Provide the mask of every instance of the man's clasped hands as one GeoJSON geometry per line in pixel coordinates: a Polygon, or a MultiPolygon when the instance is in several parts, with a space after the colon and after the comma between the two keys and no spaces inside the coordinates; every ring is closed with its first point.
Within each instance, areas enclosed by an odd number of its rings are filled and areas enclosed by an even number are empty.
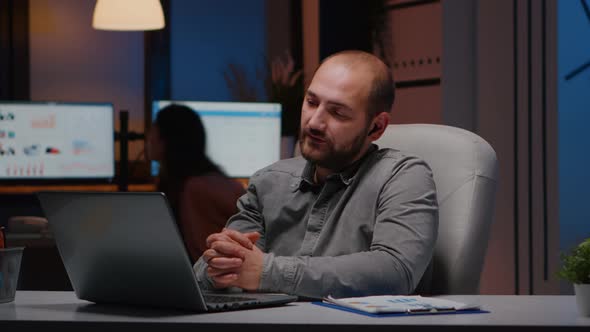
{"type": "Polygon", "coordinates": [[[260,237],[260,233],[256,232],[243,233],[226,228],[219,233],[215,233],[208,236],[206,243],[208,248],[203,254],[203,258],[208,265],[207,273],[213,282],[216,288],[226,288],[232,286],[241,288],[245,290],[253,291],[258,289],[262,271],[264,254],[255,244],[260,237]]]}

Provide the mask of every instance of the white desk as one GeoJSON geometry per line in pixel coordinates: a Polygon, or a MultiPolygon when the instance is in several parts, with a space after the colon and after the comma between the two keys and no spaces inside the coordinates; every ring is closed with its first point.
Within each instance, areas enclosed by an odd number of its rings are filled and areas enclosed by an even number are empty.
{"type": "Polygon", "coordinates": [[[276,332],[295,331],[363,331],[396,331],[395,327],[403,327],[403,331],[476,331],[503,330],[507,328],[517,329],[521,331],[561,331],[565,329],[571,330],[590,331],[590,318],[578,316],[574,296],[446,296],[446,298],[464,302],[476,302],[481,304],[483,309],[492,312],[484,314],[441,315],[375,318],[314,305],[310,303],[295,303],[279,307],[218,313],[190,314],[180,312],[132,307],[120,307],[97,305],[79,300],[70,292],[18,291],[15,302],[0,305],[0,331],[38,331],[50,329],[57,331],[82,331],[91,330],[112,331],[155,330],[176,331],[183,330],[195,332],[206,331],[272,331],[276,332]]]}

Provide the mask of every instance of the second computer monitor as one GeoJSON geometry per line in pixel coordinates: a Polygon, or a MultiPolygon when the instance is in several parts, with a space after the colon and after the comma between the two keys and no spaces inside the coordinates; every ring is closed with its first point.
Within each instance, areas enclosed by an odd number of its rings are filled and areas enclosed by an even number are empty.
{"type": "Polygon", "coordinates": [[[40,181],[87,180],[110,181],[115,174],[114,139],[114,112],[112,104],[100,103],[33,102],[29,101],[0,101],[0,181],[40,181]]]}
{"type": "MultiPolygon", "coordinates": [[[[156,118],[157,113],[163,108],[173,103],[188,106],[200,115],[206,132],[206,150],[208,155],[215,163],[219,165],[228,176],[236,178],[245,178],[249,177],[258,170],[275,162],[280,159],[281,123],[281,105],[273,103],[214,102],[188,101],[176,101],[162,100],[153,102],[152,119],[156,118]]],[[[154,162],[152,166],[152,175],[157,176],[159,168],[158,163],[154,162]]]]}

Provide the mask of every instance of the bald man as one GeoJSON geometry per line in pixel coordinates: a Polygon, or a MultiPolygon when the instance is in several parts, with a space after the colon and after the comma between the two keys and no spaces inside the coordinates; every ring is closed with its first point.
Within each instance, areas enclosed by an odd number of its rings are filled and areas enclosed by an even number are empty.
{"type": "Polygon", "coordinates": [[[419,158],[390,149],[379,149],[373,142],[380,138],[387,126],[394,99],[394,85],[388,67],[377,57],[361,51],[346,51],[330,56],[318,68],[306,93],[301,112],[301,129],[299,141],[302,157],[279,161],[255,173],[250,180],[247,193],[238,200],[239,213],[230,218],[224,230],[208,237],[206,250],[194,267],[199,282],[206,288],[238,287],[250,291],[282,292],[309,298],[362,296],[382,294],[407,294],[413,292],[431,260],[438,229],[438,211],[435,186],[430,168],[419,158]]]}

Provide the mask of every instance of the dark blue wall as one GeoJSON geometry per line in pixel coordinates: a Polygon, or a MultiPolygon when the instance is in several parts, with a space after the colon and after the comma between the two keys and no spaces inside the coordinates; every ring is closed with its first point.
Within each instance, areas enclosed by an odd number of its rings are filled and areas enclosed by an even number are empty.
{"type": "Polygon", "coordinates": [[[582,239],[590,237],[590,68],[569,80],[564,79],[566,75],[576,68],[590,61],[590,19],[586,16],[580,1],[560,0],[558,5],[558,120],[559,140],[558,144],[559,158],[559,187],[560,211],[559,215],[560,223],[560,248],[562,252],[579,243],[582,239]]]}
{"type": "MultiPolygon", "coordinates": [[[[265,0],[238,1],[234,0],[170,0],[170,40],[171,98],[178,100],[231,101],[231,97],[223,76],[223,72],[231,62],[245,67],[250,82],[256,82],[256,68],[261,68],[266,54],[266,33],[265,0]]],[[[263,95],[262,82],[258,80],[258,94],[263,95]]]]}

